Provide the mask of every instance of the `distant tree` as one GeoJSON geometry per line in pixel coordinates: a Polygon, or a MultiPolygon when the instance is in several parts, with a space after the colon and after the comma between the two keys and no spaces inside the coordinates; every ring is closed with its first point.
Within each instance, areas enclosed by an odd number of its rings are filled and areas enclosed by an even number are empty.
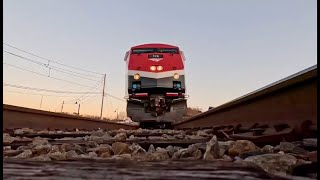
{"type": "Polygon", "coordinates": [[[94,119],[100,119],[100,116],[92,115],[80,115],[83,117],[94,119]]]}
{"type": "Polygon", "coordinates": [[[209,106],[208,110],[213,109],[215,107],[209,106]]]}
{"type": "Polygon", "coordinates": [[[127,116],[125,112],[121,111],[120,113],[119,111],[118,118],[120,120],[125,120],[127,116]]]}
{"type": "Polygon", "coordinates": [[[104,117],[103,116],[103,120],[110,121],[111,119],[104,117]]]}
{"type": "Polygon", "coordinates": [[[188,107],[187,110],[187,116],[192,116],[202,113],[202,110],[200,108],[196,107],[188,107]]]}

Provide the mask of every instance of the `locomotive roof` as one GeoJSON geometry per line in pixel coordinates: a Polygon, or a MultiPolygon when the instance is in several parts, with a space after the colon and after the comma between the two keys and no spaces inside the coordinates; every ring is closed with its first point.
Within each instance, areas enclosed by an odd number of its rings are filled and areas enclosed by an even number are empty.
{"type": "Polygon", "coordinates": [[[152,43],[148,44],[143,44],[131,47],[134,48],[179,48],[176,46],[171,45],[167,44],[155,43],[152,43]]]}

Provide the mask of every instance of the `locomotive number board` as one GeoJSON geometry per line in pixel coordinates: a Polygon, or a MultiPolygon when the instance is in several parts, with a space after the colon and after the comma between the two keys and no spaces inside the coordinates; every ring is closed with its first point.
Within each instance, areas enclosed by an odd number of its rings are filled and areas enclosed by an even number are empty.
{"type": "Polygon", "coordinates": [[[152,54],[148,55],[148,58],[163,58],[163,55],[161,54],[152,54]]]}

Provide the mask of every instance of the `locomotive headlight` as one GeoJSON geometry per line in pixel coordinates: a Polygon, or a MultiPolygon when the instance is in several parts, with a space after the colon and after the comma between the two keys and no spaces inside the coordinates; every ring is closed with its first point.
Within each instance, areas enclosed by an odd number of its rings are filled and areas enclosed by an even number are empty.
{"type": "Polygon", "coordinates": [[[150,66],[150,70],[153,71],[157,70],[156,69],[156,66],[150,66]]]}
{"type": "Polygon", "coordinates": [[[140,79],[140,75],[139,74],[135,74],[134,77],[135,81],[136,80],[140,79]]]}
{"type": "Polygon", "coordinates": [[[179,75],[180,74],[176,73],[173,75],[174,79],[179,79],[179,75]]]}
{"type": "Polygon", "coordinates": [[[137,84],[133,84],[132,87],[134,89],[138,88],[137,87],[137,84]]]}
{"type": "Polygon", "coordinates": [[[163,70],[163,67],[161,66],[157,66],[157,70],[159,71],[163,70]]]}

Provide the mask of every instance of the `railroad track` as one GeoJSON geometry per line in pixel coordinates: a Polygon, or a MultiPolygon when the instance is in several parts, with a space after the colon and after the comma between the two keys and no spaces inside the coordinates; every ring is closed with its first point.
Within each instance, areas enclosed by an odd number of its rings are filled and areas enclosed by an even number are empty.
{"type": "Polygon", "coordinates": [[[22,107],[15,106],[3,104],[3,130],[5,131],[15,129],[23,128],[27,127],[36,130],[50,129],[55,130],[72,130],[77,129],[81,130],[82,129],[89,130],[102,129],[107,130],[118,129],[122,128],[123,129],[137,129],[137,126],[133,125],[124,124],[101,120],[88,118],[77,116],[59,113],[50,112],[22,107]]]}
{"type": "MultiPolygon", "coordinates": [[[[304,178],[290,176],[282,177],[268,173],[255,165],[248,163],[234,163],[231,159],[210,161],[202,160],[202,154],[207,151],[208,142],[214,134],[212,129],[200,130],[196,131],[192,130],[181,131],[171,130],[113,130],[105,131],[101,130],[95,131],[73,131],[69,132],[63,131],[36,131],[29,129],[20,129],[4,134],[4,140],[3,145],[4,151],[3,155],[4,159],[4,178],[17,179],[53,179],[78,178],[89,179],[117,179],[121,178],[132,179],[203,179],[211,178],[216,179],[300,179],[307,180],[304,178]],[[103,158],[99,151],[109,146],[114,154],[103,158]],[[118,156],[117,149],[126,144],[130,150],[125,152],[118,156]],[[137,145],[146,151],[138,156],[134,155],[137,145]],[[186,153],[192,150],[201,152],[201,157],[186,153]],[[177,156],[179,149],[174,150],[175,147],[181,148],[185,153],[177,156]],[[188,139],[195,134],[202,137],[199,139],[188,139]],[[75,155],[71,157],[69,153],[74,150],[75,155]],[[89,155],[92,151],[96,152],[94,157],[89,155]],[[53,159],[51,160],[39,159],[45,157],[53,159]],[[94,175],[88,172],[95,171],[94,175]],[[121,134],[126,134],[123,139],[121,134]],[[117,158],[128,158],[130,159],[117,159],[117,158]],[[153,151],[149,149],[153,146],[153,151]],[[28,150],[31,154],[27,155],[28,150]],[[38,162],[43,160],[47,162],[38,162]],[[20,156],[23,154],[27,156],[20,156]]],[[[312,169],[310,173],[314,173],[315,164],[311,164],[312,169]]],[[[298,148],[306,146],[305,144],[296,144],[298,148]]],[[[293,172],[299,173],[302,170],[293,172]]]]}
{"type": "MultiPolygon", "coordinates": [[[[295,140],[310,137],[315,137],[317,132],[317,114],[316,91],[317,67],[316,65],[309,68],[241,97],[208,111],[182,121],[173,124],[173,129],[213,129],[215,133],[219,138],[235,139],[247,139],[257,143],[277,143],[284,140],[295,140]]],[[[133,130],[138,128],[137,126],[93,119],[70,115],[8,105],[3,105],[3,130],[6,131],[14,129],[28,127],[35,130],[52,129],[68,130],[75,129],[91,130],[102,129],[107,130],[120,129],[133,130]]]]}
{"type": "Polygon", "coordinates": [[[248,166],[221,161],[219,162],[195,161],[176,161],[154,162],[139,162],[139,163],[124,161],[116,161],[94,162],[90,161],[62,162],[39,162],[31,161],[9,160],[4,160],[3,171],[3,179],[53,179],[51,180],[58,179],[184,179],[212,179],[223,180],[227,179],[231,180],[246,179],[267,180],[265,179],[284,180],[306,180],[310,178],[292,177],[282,177],[268,174],[262,170],[248,166]],[[94,171],[94,173],[88,173],[88,171],[94,171]]]}
{"type": "Polygon", "coordinates": [[[232,139],[246,139],[257,142],[270,142],[286,140],[293,140],[298,138],[311,137],[316,137],[317,129],[317,65],[311,67],[260,89],[203,113],[197,115],[183,121],[172,124],[174,129],[194,129],[213,128],[218,135],[232,139]]]}

